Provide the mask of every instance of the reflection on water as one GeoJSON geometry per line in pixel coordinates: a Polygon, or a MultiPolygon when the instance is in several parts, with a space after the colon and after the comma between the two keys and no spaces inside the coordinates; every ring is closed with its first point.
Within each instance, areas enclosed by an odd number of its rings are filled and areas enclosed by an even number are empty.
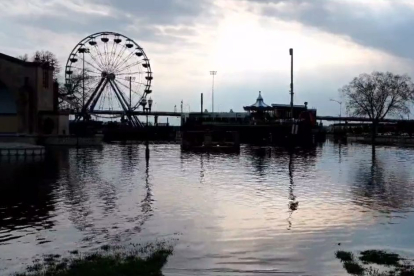
{"type": "Polygon", "coordinates": [[[47,156],[48,160],[54,160],[47,164],[44,159],[33,158],[19,159],[0,159],[0,172],[1,176],[0,195],[0,243],[6,243],[19,238],[15,233],[24,231],[29,228],[36,230],[47,229],[52,229],[54,225],[51,213],[55,210],[55,199],[52,195],[56,180],[59,178],[59,169],[63,164],[58,163],[65,160],[65,151],[58,156],[51,154],[47,156]]]}
{"type": "Polygon", "coordinates": [[[293,173],[294,169],[293,156],[293,152],[290,152],[289,157],[289,177],[290,181],[289,190],[289,217],[288,221],[289,223],[288,230],[290,230],[292,226],[292,222],[291,221],[294,210],[295,212],[298,208],[299,203],[296,199],[296,197],[294,194],[294,186],[293,173]]]}
{"type": "Polygon", "coordinates": [[[132,144],[111,144],[99,149],[51,149],[43,159],[29,160],[0,160],[0,270],[2,275],[19,269],[24,262],[28,263],[35,256],[52,253],[61,254],[79,247],[86,251],[108,243],[125,244],[157,239],[178,239],[174,253],[165,269],[165,275],[265,275],[270,274],[343,275],[343,269],[333,258],[339,242],[343,249],[355,251],[369,247],[394,249],[409,256],[414,254],[411,232],[414,222],[412,212],[414,208],[414,172],[410,169],[414,159],[414,149],[378,148],[373,152],[370,146],[327,143],[316,148],[302,149],[266,148],[245,146],[239,154],[215,154],[181,152],[178,145],[150,145],[150,157],[144,145],[132,144]]]}
{"type": "Polygon", "coordinates": [[[355,179],[353,187],[353,192],[356,198],[356,203],[377,210],[388,212],[406,212],[414,207],[414,199],[412,191],[414,187],[410,173],[399,160],[391,169],[387,168],[389,165],[389,160],[386,160],[387,156],[382,155],[378,156],[374,150],[370,159],[368,158],[359,164],[355,171],[355,179]]]}

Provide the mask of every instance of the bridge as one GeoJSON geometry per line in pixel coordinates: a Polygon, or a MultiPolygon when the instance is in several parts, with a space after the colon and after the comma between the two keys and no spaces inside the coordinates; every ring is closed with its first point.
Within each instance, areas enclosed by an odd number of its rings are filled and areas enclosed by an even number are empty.
{"type": "MultiPolygon", "coordinates": [[[[164,116],[173,117],[181,117],[182,115],[195,114],[202,114],[199,112],[195,112],[185,113],[170,111],[132,111],[126,112],[122,110],[94,110],[92,114],[113,115],[117,115],[121,116],[127,114],[137,116],[151,116],[160,117],[164,116]]],[[[359,122],[371,122],[372,120],[366,117],[350,117],[328,116],[318,116],[315,118],[319,121],[328,121],[359,122]]],[[[410,122],[414,123],[414,120],[402,119],[389,119],[387,118],[380,121],[380,122],[391,123],[406,122],[410,122]]],[[[75,115],[81,115],[81,112],[77,112],[71,109],[70,114],[75,115]]],[[[215,113],[208,113],[213,118],[215,113]]],[[[223,114],[218,112],[215,114],[223,114]]]]}
{"type": "MultiPolygon", "coordinates": [[[[92,114],[100,115],[117,115],[121,116],[127,114],[138,116],[154,116],[158,117],[159,116],[180,117],[184,114],[189,114],[187,113],[176,112],[162,111],[130,111],[126,112],[121,110],[94,110],[92,114]]],[[[72,110],[69,114],[75,115],[82,114],[81,112],[77,112],[72,110]]]]}
{"type": "MultiPolygon", "coordinates": [[[[372,122],[372,120],[366,117],[348,117],[328,116],[317,116],[316,119],[320,121],[337,121],[356,122],[372,122]]],[[[393,123],[404,122],[414,122],[414,120],[402,119],[384,119],[379,122],[393,123]]]]}

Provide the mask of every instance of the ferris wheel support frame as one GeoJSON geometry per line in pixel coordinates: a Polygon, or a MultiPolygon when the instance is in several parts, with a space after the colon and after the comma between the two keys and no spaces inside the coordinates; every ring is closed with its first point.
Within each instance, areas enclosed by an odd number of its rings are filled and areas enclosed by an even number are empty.
{"type": "Polygon", "coordinates": [[[129,120],[131,126],[136,127],[144,126],[140,121],[137,116],[132,114],[132,108],[121,92],[116,82],[112,80],[108,77],[102,77],[100,81],[92,94],[88,100],[83,107],[81,112],[74,121],[80,121],[80,119],[88,120],[89,114],[93,114],[96,105],[105,87],[109,84],[114,92],[122,108],[129,120]]]}

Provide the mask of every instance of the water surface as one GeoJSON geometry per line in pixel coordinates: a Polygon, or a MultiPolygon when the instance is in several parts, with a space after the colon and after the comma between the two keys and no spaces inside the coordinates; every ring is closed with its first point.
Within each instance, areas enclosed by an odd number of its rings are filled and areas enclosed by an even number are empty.
{"type": "Polygon", "coordinates": [[[44,159],[10,160],[0,159],[0,274],[18,271],[35,257],[45,254],[66,254],[70,250],[90,251],[105,244],[130,244],[159,239],[173,241],[176,250],[163,271],[167,275],[346,275],[334,254],[336,250],[390,249],[406,256],[414,256],[412,230],[414,223],[414,173],[411,169],[414,162],[414,150],[391,147],[378,147],[373,155],[370,145],[339,145],[328,142],[323,145],[310,149],[263,148],[243,146],[239,154],[205,154],[181,152],[179,145],[150,145],[150,160],[145,160],[145,146],[133,144],[126,145],[112,144],[99,148],[49,150],[44,159]]]}

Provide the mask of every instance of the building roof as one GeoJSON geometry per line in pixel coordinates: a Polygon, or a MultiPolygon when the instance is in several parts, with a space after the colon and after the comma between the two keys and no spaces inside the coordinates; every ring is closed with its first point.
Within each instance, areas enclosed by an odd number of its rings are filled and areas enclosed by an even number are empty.
{"type": "Polygon", "coordinates": [[[31,66],[33,67],[40,66],[40,64],[36,62],[29,62],[22,60],[21,59],[10,56],[0,53],[0,59],[6,60],[10,62],[12,62],[25,66],[31,66]]]}
{"type": "Polygon", "coordinates": [[[261,95],[261,91],[259,91],[259,95],[255,103],[249,106],[242,107],[245,109],[243,110],[260,110],[262,111],[267,110],[271,110],[272,108],[272,107],[264,103],[264,101],[261,95]]]}
{"type": "MultiPolygon", "coordinates": [[[[290,104],[272,104],[272,107],[284,107],[289,108],[291,107],[290,104]]],[[[294,108],[306,108],[306,106],[304,105],[293,105],[294,108]]]]}
{"type": "MultiPolygon", "coordinates": [[[[272,104],[272,106],[274,109],[281,108],[289,108],[289,109],[291,108],[290,104],[272,104]]],[[[317,110],[314,108],[309,108],[305,105],[293,105],[293,108],[299,109],[303,109],[315,111],[317,110]]]]}
{"type": "Polygon", "coordinates": [[[207,113],[205,112],[201,114],[202,113],[197,112],[193,112],[188,114],[189,117],[202,117],[200,116],[207,118],[243,118],[249,115],[247,112],[223,112],[207,113]]]}

